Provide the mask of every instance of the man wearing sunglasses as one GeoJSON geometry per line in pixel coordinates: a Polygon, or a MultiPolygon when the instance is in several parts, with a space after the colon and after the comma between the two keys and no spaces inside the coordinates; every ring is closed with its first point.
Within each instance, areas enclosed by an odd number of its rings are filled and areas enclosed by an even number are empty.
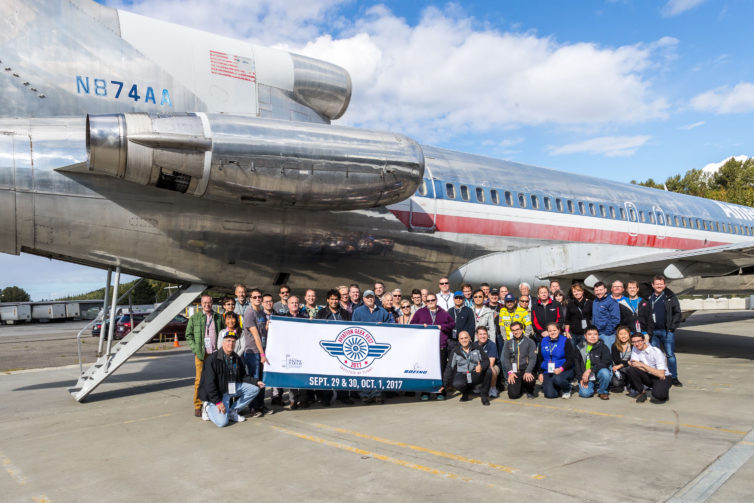
{"type": "MultiPolygon", "coordinates": [[[[259,289],[255,288],[250,291],[250,301],[249,308],[245,310],[242,322],[243,331],[237,347],[237,351],[245,365],[247,375],[253,379],[261,379],[262,373],[262,365],[267,362],[264,351],[266,344],[266,329],[267,317],[262,306],[262,293],[259,289]],[[263,332],[265,341],[262,336],[263,332]]],[[[264,406],[264,392],[260,392],[254,399],[250,405],[252,417],[259,417],[272,412],[264,406]]],[[[246,294],[244,287],[244,295],[246,294]]]]}
{"type": "Polygon", "coordinates": [[[276,315],[284,315],[288,313],[288,305],[287,301],[291,294],[290,289],[286,284],[280,286],[279,293],[280,300],[273,305],[273,309],[276,315]]]}
{"type": "Polygon", "coordinates": [[[438,306],[446,311],[450,311],[450,310],[454,305],[454,297],[450,289],[450,285],[448,277],[442,277],[439,281],[439,287],[440,291],[436,295],[438,299],[438,306]]]}

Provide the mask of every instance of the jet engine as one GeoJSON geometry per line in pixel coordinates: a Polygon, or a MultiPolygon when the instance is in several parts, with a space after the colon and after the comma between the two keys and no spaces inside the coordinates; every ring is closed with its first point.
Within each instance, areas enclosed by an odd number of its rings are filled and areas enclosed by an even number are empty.
{"type": "Polygon", "coordinates": [[[421,147],[410,138],[396,134],[322,124],[302,123],[240,115],[195,113],[181,114],[135,114],[91,115],[87,117],[87,136],[88,168],[90,172],[120,178],[131,182],[222,201],[236,200],[259,205],[348,210],[388,205],[410,197],[421,182],[424,170],[424,157],[421,147]]]}

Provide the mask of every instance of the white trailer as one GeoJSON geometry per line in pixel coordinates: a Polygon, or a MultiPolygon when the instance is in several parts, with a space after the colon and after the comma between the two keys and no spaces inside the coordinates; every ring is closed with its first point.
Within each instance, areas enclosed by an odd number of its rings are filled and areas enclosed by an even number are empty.
{"type": "Polygon", "coordinates": [[[42,304],[34,305],[32,309],[32,318],[35,320],[50,320],[65,319],[66,315],[66,305],[61,303],[59,304],[42,304]]]}
{"type": "Polygon", "coordinates": [[[27,322],[32,320],[31,310],[31,306],[27,304],[20,304],[16,305],[6,305],[0,306],[0,320],[5,323],[12,324],[21,321],[27,322]]]}
{"type": "Polygon", "coordinates": [[[65,304],[66,318],[70,320],[71,319],[81,319],[81,307],[80,303],[76,302],[70,302],[65,304]]]}

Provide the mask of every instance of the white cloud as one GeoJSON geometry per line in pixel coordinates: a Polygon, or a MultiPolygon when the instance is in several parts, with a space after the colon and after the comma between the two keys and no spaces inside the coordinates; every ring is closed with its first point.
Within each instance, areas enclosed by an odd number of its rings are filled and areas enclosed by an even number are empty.
{"type": "Polygon", "coordinates": [[[737,161],[742,162],[747,160],[750,157],[746,155],[738,155],[729,157],[719,162],[714,163],[710,163],[704,166],[702,170],[705,174],[710,175],[715,173],[727,162],[731,159],[735,159],[737,161]]]}
{"type": "Polygon", "coordinates": [[[694,123],[683,126],[678,128],[680,130],[691,130],[703,125],[707,122],[703,121],[699,121],[694,123]]]}
{"type": "Polygon", "coordinates": [[[703,3],[706,0],[669,0],[662,10],[663,16],[668,17],[672,17],[694,8],[703,3]]]}
{"type": "Polygon", "coordinates": [[[442,140],[467,133],[478,133],[527,125],[549,124],[574,126],[635,123],[668,116],[668,100],[652,92],[651,77],[673,53],[678,40],[666,36],[653,43],[606,47],[591,42],[565,43],[531,33],[510,33],[479,26],[474,19],[464,15],[458,6],[451,6],[445,11],[428,6],[414,27],[383,5],[371,7],[359,19],[344,19],[335,0],[244,2],[240,0],[219,0],[210,4],[197,0],[139,0],[127,9],[239,38],[266,43],[339,64],[349,71],[354,85],[350,109],[338,123],[404,132],[426,142],[442,140]]]}
{"type": "Polygon", "coordinates": [[[691,99],[691,106],[698,110],[712,112],[719,114],[746,113],[754,111],[754,84],[746,82],[741,82],[731,89],[728,85],[702,93],[691,99]]]}
{"type": "Polygon", "coordinates": [[[555,155],[583,153],[602,155],[609,157],[623,157],[633,155],[639,147],[643,146],[651,137],[649,136],[607,136],[603,137],[594,138],[584,141],[550,148],[550,154],[555,155]]]}

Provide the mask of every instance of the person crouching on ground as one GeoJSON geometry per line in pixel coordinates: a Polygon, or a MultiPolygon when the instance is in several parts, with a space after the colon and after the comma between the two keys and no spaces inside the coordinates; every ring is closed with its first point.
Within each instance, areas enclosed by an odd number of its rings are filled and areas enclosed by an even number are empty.
{"type": "Polygon", "coordinates": [[[451,386],[462,393],[461,401],[470,401],[470,394],[475,385],[481,385],[481,401],[483,405],[489,405],[488,395],[490,387],[491,375],[489,359],[484,352],[476,343],[472,343],[469,332],[463,331],[458,334],[458,344],[453,350],[450,357],[443,376],[444,387],[440,389],[440,393],[446,388],[451,386]]]}
{"type": "Polygon", "coordinates": [[[264,386],[263,381],[257,381],[257,386],[242,381],[246,374],[244,363],[234,350],[237,340],[234,332],[229,331],[224,334],[221,350],[207,356],[204,365],[201,381],[199,387],[199,396],[205,403],[205,411],[209,420],[219,427],[227,426],[229,421],[240,422],[245,421],[245,417],[239,414],[257,395],[264,386]],[[231,398],[237,398],[231,406],[231,398]]]}
{"type": "Polygon", "coordinates": [[[609,388],[612,376],[611,371],[612,356],[611,351],[599,337],[598,329],[593,326],[587,326],[585,333],[585,340],[576,345],[576,375],[579,379],[579,396],[583,398],[591,398],[595,393],[595,381],[597,385],[597,393],[600,399],[609,400],[609,388]]]}
{"type": "Polygon", "coordinates": [[[627,378],[632,388],[628,396],[636,397],[636,401],[640,403],[646,401],[647,395],[642,391],[645,385],[651,387],[652,403],[665,403],[669,398],[669,391],[672,384],[672,375],[668,367],[668,363],[664,353],[657,347],[648,345],[643,334],[637,332],[631,335],[631,341],[633,346],[631,357],[627,371],[627,378]]]}
{"type": "Polygon", "coordinates": [[[539,377],[545,397],[551,399],[560,396],[565,399],[571,398],[571,386],[570,382],[573,378],[574,372],[574,348],[566,336],[561,334],[557,323],[551,322],[546,327],[548,336],[543,339],[540,346],[541,370],[539,377]]]}

